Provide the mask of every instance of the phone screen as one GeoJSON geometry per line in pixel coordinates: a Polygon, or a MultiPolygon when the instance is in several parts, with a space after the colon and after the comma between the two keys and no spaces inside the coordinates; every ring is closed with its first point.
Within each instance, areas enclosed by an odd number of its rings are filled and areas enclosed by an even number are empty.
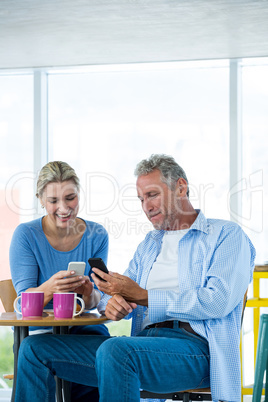
{"type": "Polygon", "coordinates": [[[84,262],[69,262],[68,267],[68,271],[75,271],[75,275],[78,276],[82,276],[84,275],[86,263],[84,262]]]}
{"type": "Polygon", "coordinates": [[[101,258],[89,258],[89,260],[88,261],[91,267],[91,272],[95,274],[100,280],[104,280],[101,277],[92,271],[92,267],[93,269],[94,267],[99,269],[106,273],[108,273],[108,270],[104,262],[101,258]]]}

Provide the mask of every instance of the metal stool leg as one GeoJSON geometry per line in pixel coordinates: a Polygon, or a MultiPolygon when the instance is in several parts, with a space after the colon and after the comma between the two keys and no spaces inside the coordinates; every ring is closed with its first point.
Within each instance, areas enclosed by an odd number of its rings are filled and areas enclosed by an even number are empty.
{"type": "MultiPolygon", "coordinates": [[[[62,380],[56,376],[55,375],[56,390],[56,401],[59,402],[63,402],[62,387],[62,380]]],[[[60,327],[54,327],[52,328],[53,334],[60,334],[60,327]]]]}
{"type": "MultiPolygon", "coordinates": [[[[261,397],[263,386],[264,373],[266,369],[267,365],[268,357],[268,314],[264,314],[260,316],[259,332],[258,343],[256,360],[255,375],[253,391],[253,395],[252,402],[261,402],[261,397]]],[[[266,390],[267,388],[267,378],[266,380],[266,390]]],[[[266,401],[268,398],[266,394],[266,401]]]]}
{"type": "Polygon", "coordinates": [[[59,402],[63,402],[62,387],[62,380],[56,376],[55,375],[56,389],[56,401],[59,402]]]}
{"type": "Polygon", "coordinates": [[[17,373],[17,363],[19,350],[20,342],[20,328],[18,327],[14,327],[14,350],[13,348],[14,354],[14,372],[13,385],[12,389],[11,402],[14,402],[15,400],[16,385],[17,373]]]}
{"type": "MultiPolygon", "coordinates": [[[[64,398],[64,402],[71,402],[71,386],[70,382],[66,381],[67,380],[62,380],[62,389],[64,398]]],[[[68,334],[69,332],[69,327],[60,327],[60,334],[68,334]]]]}
{"type": "MultiPolygon", "coordinates": [[[[70,383],[55,376],[56,388],[56,398],[57,402],[71,402],[71,390],[70,383]]],[[[53,327],[53,334],[68,334],[69,330],[68,326],[66,327],[53,327]]]]}
{"type": "Polygon", "coordinates": [[[188,392],[184,392],[186,393],[183,393],[183,402],[189,402],[190,400],[190,396],[188,392]]]}
{"type": "Polygon", "coordinates": [[[268,402],[268,357],[267,355],[266,370],[266,378],[265,393],[265,401],[263,402],[268,402]]]}
{"type": "Polygon", "coordinates": [[[64,402],[71,402],[71,383],[67,381],[63,380],[62,383],[62,387],[64,398],[64,402]]]}

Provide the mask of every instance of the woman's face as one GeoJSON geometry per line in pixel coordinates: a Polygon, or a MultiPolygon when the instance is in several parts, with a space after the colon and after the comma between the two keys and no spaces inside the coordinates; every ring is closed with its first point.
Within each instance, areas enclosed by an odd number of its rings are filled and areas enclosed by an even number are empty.
{"type": "Polygon", "coordinates": [[[77,187],[72,180],[68,180],[68,181],[52,183],[47,184],[41,198],[41,204],[44,205],[48,215],[49,222],[53,224],[59,228],[68,228],[74,225],[76,216],[77,216],[79,208],[79,192],[77,187]]]}

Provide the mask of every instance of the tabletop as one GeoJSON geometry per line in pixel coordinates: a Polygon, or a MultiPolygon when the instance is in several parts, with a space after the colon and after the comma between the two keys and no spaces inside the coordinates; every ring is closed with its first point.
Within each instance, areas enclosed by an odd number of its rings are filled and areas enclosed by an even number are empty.
{"type": "Polygon", "coordinates": [[[110,321],[104,316],[94,313],[85,312],[78,316],[74,317],[70,319],[59,319],[54,317],[53,311],[44,311],[42,317],[31,317],[23,318],[20,314],[13,312],[5,312],[0,314],[0,326],[12,326],[16,327],[31,326],[47,326],[51,327],[56,326],[65,326],[88,325],[96,325],[110,321]]]}

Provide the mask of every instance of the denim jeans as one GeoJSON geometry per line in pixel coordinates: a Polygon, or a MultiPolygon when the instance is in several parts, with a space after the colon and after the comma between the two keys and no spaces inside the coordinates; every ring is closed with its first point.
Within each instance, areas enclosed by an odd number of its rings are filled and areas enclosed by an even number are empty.
{"type": "Polygon", "coordinates": [[[99,387],[100,402],[138,402],[140,398],[140,389],[158,392],[176,391],[209,386],[209,353],[207,341],[182,329],[176,328],[153,328],[144,330],[136,337],[110,337],[99,335],[53,335],[49,336],[41,335],[26,338],[22,343],[19,354],[18,371],[16,394],[16,402],[38,401],[46,402],[55,401],[55,386],[54,375],[69,381],[75,382],[93,387],[99,387]]]}
{"type": "MultiPolygon", "coordinates": [[[[71,401],[74,402],[83,402],[87,400],[91,402],[99,402],[99,397],[98,388],[88,386],[72,382],[70,383],[71,401]]],[[[71,327],[68,331],[72,334],[95,335],[104,335],[109,336],[109,332],[106,326],[102,324],[98,324],[99,325],[76,326],[71,327]]]]}
{"type": "MultiPolygon", "coordinates": [[[[91,402],[99,402],[99,397],[98,388],[80,384],[72,382],[70,382],[70,386],[71,400],[73,402],[83,402],[87,400],[91,402]]],[[[97,325],[75,326],[69,328],[69,334],[92,335],[104,335],[109,336],[109,332],[106,326],[102,324],[97,325]]],[[[48,335],[51,333],[47,333],[48,335]]]]}

